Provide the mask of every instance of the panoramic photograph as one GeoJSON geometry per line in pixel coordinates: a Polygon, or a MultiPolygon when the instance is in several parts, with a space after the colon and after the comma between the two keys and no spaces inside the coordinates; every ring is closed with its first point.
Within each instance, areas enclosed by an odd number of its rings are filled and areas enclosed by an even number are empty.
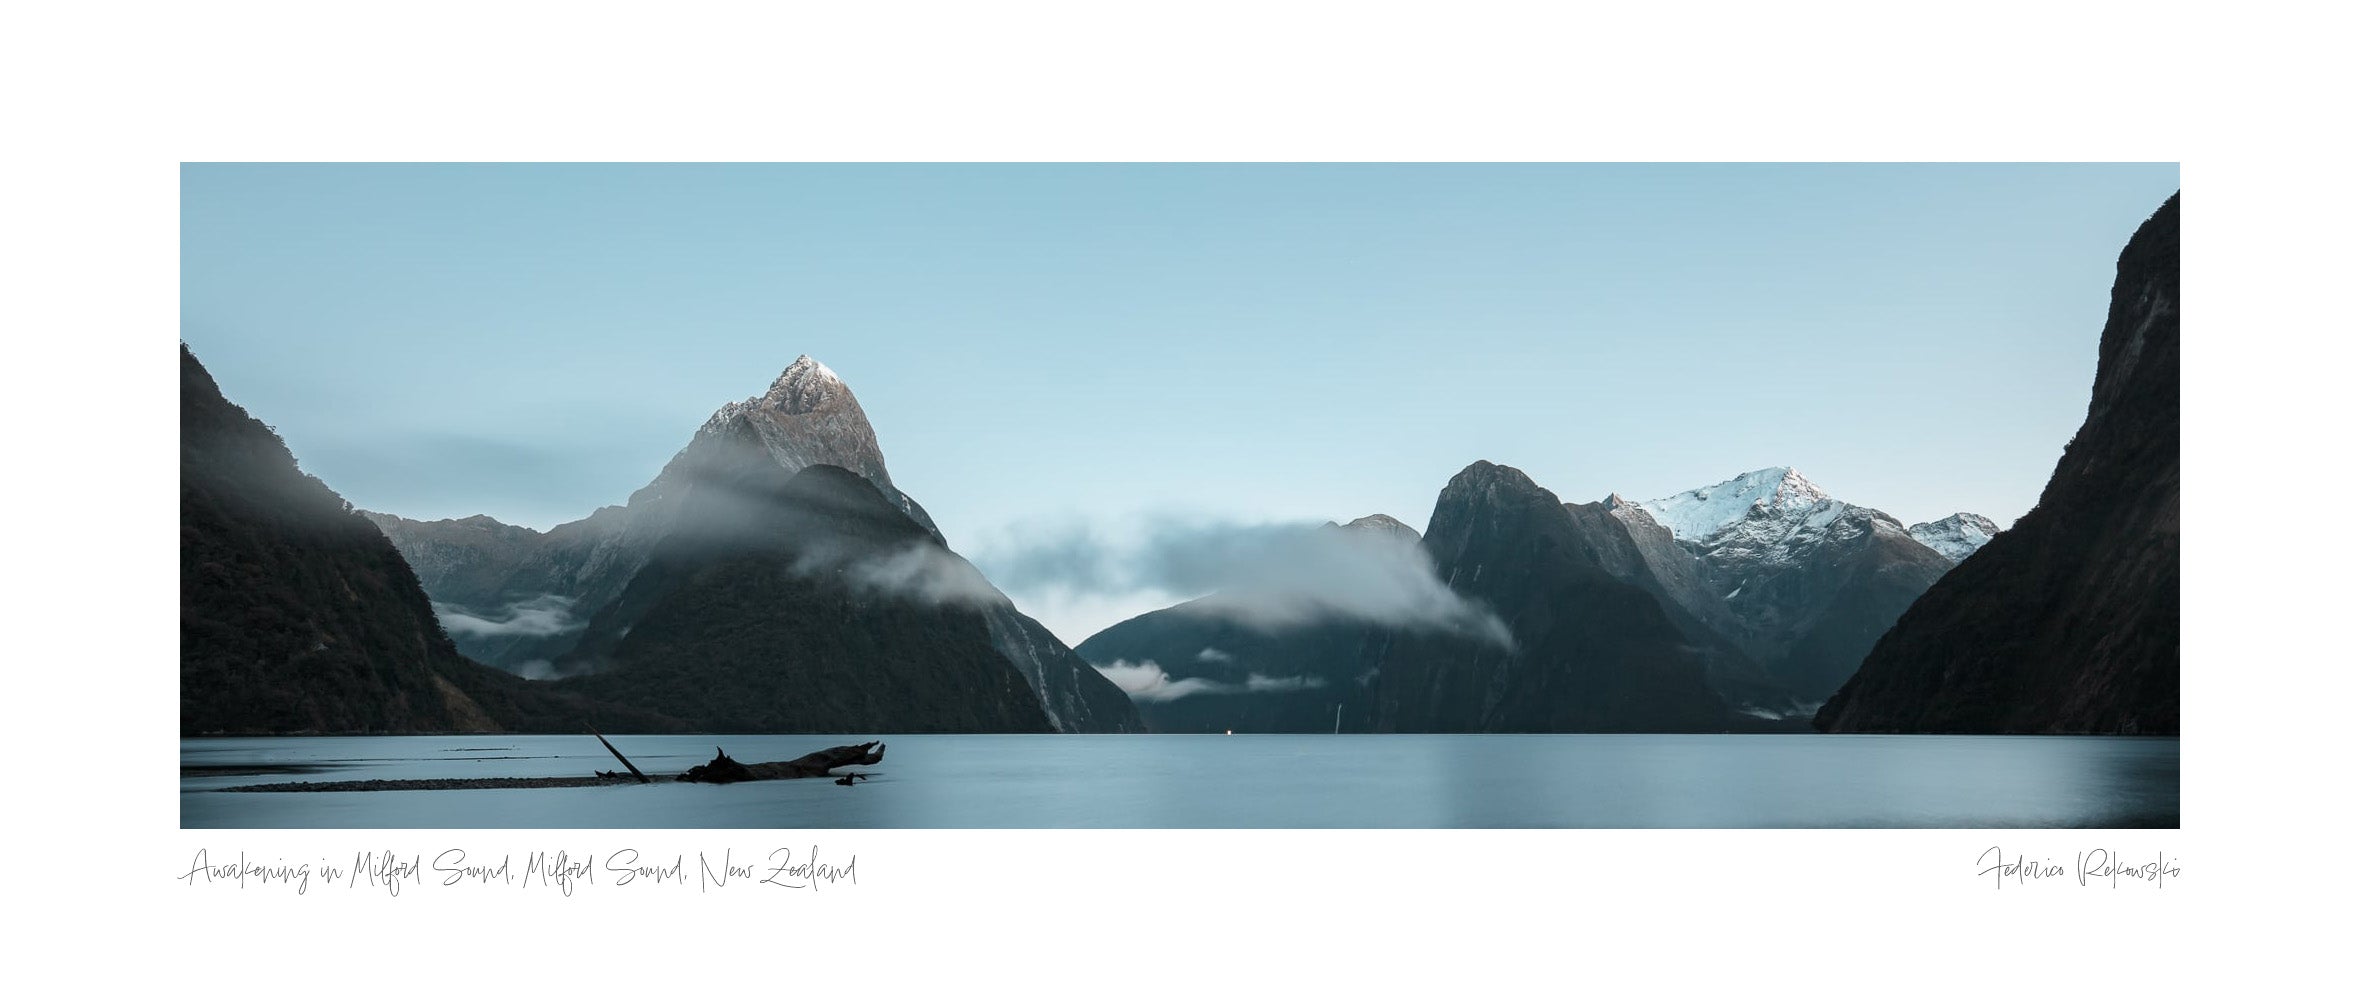
{"type": "Polygon", "coordinates": [[[2175,164],[380,164],[181,165],[179,824],[185,828],[2179,828],[2179,166],[2175,164]]]}

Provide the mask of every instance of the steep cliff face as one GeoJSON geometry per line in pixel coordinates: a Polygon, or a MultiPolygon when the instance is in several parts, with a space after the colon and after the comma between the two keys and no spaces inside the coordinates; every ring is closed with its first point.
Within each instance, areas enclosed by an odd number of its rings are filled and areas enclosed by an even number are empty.
{"type": "Polygon", "coordinates": [[[1735,728],[1731,707],[1707,684],[1705,652],[1684,635],[1649,592],[1617,578],[1592,560],[1563,502],[1515,469],[1479,461],[1452,479],[1439,497],[1423,544],[1449,589],[1482,604],[1506,624],[1513,645],[1431,633],[1400,632],[1383,636],[1371,648],[1375,678],[1372,729],[1402,732],[1691,732],[1735,728]]]}
{"type": "Polygon", "coordinates": [[[416,577],[385,535],[318,479],[303,473],[277,434],[223,397],[209,372],[183,347],[181,362],[181,727],[183,734],[380,733],[576,730],[590,719],[615,729],[666,730],[679,725],[631,706],[609,707],[483,668],[459,656],[440,629],[416,577]]]}
{"type": "Polygon", "coordinates": [[[1838,732],[2063,733],[2177,734],[2179,728],[2178,501],[2179,459],[2179,197],[2175,195],[2135,233],[2119,257],[2088,416],[2063,454],[2036,507],[1942,578],[1905,612],[1816,719],[1819,729],[1838,732]]]}
{"type": "Polygon", "coordinates": [[[183,733],[394,732],[497,729],[481,707],[444,677],[444,667],[463,662],[444,639],[415,580],[390,544],[320,481],[302,473],[277,435],[226,400],[202,365],[184,347],[181,362],[181,724],[183,733]]]}
{"type": "Polygon", "coordinates": [[[1078,651],[1065,645],[1056,635],[1001,596],[983,609],[993,646],[1033,685],[1053,728],[1063,732],[1131,733],[1147,730],[1140,711],[1130,698],[1085,660],[1078,651]]]}

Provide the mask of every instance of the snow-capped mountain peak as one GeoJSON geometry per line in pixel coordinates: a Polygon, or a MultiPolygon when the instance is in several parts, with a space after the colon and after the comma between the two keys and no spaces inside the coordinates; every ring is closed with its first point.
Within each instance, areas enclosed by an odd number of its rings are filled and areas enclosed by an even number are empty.
{"type": "Polygon", "coordinates": [[[787,414],[796,415],[810,413],[828,404],[849,398],[850,392],[844,382],[828,367],[806,354],[800,356],[782,372],[763,395],[747,401],[745,405],[756,405],[787,414]]]}
{"type": "Polygon", "coordinates": [[[1983,545],[1999,528],[1990,520],[1972,513],[1958,513],[1943,519],[1906,528],[1884,512],[1838,500],[1790,467],[1771,467],[1748,472],[1718,484],[1632,505],[1670,530],[1677,539],[1712,557],[1779,559],[1823,538],[1854,536],[1872,530],[1908,537],[1957,563],[1983,545]]]}
{"type": "Polygon", "coordinates": [[[829,368],[807,353],[802,353],[796,358],[782,375],[800,370],[812,371],[830,378],[836,378],[835,374],[829,368]]]}
{"type": "Polygon", "coordinates": [[[1343,531],[1397,539],[1413,543],[1421,539],[1417,530],[1386,514],[1370,514],[1340,525],[1328,524],[1343,531]]]}
{"type": "Polygon", "coordinates": [[[762,394],[743,400],[726,403],[714,412],[700,432],[708,433],[741,416],[752,415],[758,419],[775,420],[784,417],[803,417],[816,412],[832,411],[850,404],[855,418],[866,428],[865,413],[861,412],[847,384],[830,369],[808,355],[802,355],[784,369],[762,394]]]}
{"type": "Polygon", "coordinates": [[[1815,516],[1823,509],[1837,514],[1850,506],[1834,499],[1793,468],[1779,466],[1747,472],[1725,482],[1636,504],[1683,541],[1707,543],[1717,534],[1759,512],[1772,516],[1786,518],[1815,516]]]}
{"type": "Polygon", "coordinates": [[[1976,514],[1962,512],[1934,521],[1913,525],[1908,528],[1909,535],[1955,563],[1965,559],[1990,540],[2000,529],[1992,520],[1976,514]]]}
{"type": "Polygon", "coordinates": [[[755,438],[776,463],[793,472],[821,463],[842,467],[868,480],[929,532],[938,532],[924,510],[893,486],[871,424],[849,386],[822,363],[806,354],[788,366],[763,394],[721,406],[698,431],[690,446],[675,457],[674,465],[693,463],[692,454],[706,442],[733,436],[755,438]]]}

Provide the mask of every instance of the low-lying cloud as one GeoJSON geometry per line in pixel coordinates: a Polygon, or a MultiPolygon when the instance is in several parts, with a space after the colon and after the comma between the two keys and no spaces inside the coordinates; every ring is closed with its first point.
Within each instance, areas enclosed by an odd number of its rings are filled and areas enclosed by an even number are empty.
{"type": "Polygon", "coordinates": [[[882,558],[864,560],[850,569],[850,576],[858,584],[890,594],[910,596],[934,603],[961,603],[982,606],[995,604],[1005,599],[986,577],[967,560],[932,543],[918,542],[882,558]]]}
{"type": "Polygon", "coordinates": [[[806,576],[832,571],[840,574],[858,588],[935,605],[956,604],[987,607],[1007,600],[972,563],[934,543],[916,540],[900,548],[883,554],[867,553],[823,543],[805,546],[797,557],[792,570],[806,576]]]}
{"type": "Polygon", "coordinates": [[[570,633],[582,628],[587,622],[575,618],[572,612],[576,600],[563,596],[551,594],[512,602],[485,615],[453,604],[438,602],[431,603],[434,614],[448,634],[481,637],[545,637],[570,633]]]}
{"type": "Polygon", "coordinates": [[[1259,629],[1274,631],[1340,617],[1395,628],[1452,633],[1514,649],[1513,639],[1504,623],[1480,603],[1461,596],[1442,583],[1421,544],[1392,534],[1314,524],[1166,523],[1131,545],[1116,545],[1080,528],[1025,534],[1009,545],[978,556],[983,568],[1013,595],[1059,591],[1122,594],[1154,589],[1192,600],[1179,608],[1220,615],[1259,629]]]}
{"type": "Polygon", "coordinates": [[[1270,677],[1251,672],[1243,682],[1222,681],[1200,677],[1174,679],[1154,660],[1135,662],[1118,660],[1110,664],[1095,666],[1097,671],[1136,701],[1159,703],[1168,702],[1198,694],[1235,694],[1294,691],[1324,687],[1324,680],[1316,676],[1270,677]]]}

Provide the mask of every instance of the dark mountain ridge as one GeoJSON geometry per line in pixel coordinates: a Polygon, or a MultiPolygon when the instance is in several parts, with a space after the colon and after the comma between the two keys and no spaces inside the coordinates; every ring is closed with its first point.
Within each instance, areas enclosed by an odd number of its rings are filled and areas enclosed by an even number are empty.
{"type": "Polygon", "coordinates": [[[2179,464],[2179,197],[2176,193],[2133,234],[2119,258],[2087,417],[2063,453],[2035,508],[1939,580],[1882,636],[1856,673],[1817,715],[1816,726],[1830,732],[2178,734],[2179,729],[2178,496],[2179,464]]]}
{"type": "Polygon", "coordinates": [[[1513,634],[1513,648],[1465,636],[1409,631],[1389,632],[1371,645],[1375,674],[1371,729],[1396,732],[1710,732],[1739,726],[1731,708],[1707,682],[1705,651],[1684,635],[1653,596],[1600,568],[1562,500],[1515,469],[1480,460],[1455,476],[1439,495],[1423,544],[1448,588],[1489,608],[1513,634]]]}
{"type": "Polygon", "coordinates": [[[683,724],[635,706],[603,704],[490,670],[461,657],[444,635],[413,572],[385,536],[321,481],[303,472],[276,433],[224,397],[215,381],[185,346],[181,350],[181,731],[184,735],[475,732],[576,732],[592,721],[614,730],[677,731],[683,724]]]}

